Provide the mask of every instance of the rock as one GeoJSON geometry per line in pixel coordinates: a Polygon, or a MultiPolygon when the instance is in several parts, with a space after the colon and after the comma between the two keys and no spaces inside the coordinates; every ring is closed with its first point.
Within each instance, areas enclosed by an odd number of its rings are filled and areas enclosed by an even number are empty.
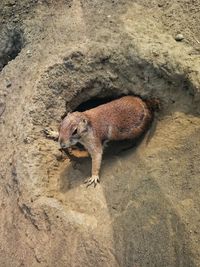
{"type": "Polygon", "coordinates": [[[175,40],[178,41],[182,41],[184,38],[185,37],[181,34],[177,34],[175,37],[175,40]]]}
{"type": "Polygon", "coordinates": [[[12,84],[11,81],[6,81],[6,86],[7,88],[11,87],[12,84]]]}
{"type": "Polygon", "coordinates": [[[30,57],[32,56],[32,54],[30,50],[27,51],[27,56],[30,57]]]}

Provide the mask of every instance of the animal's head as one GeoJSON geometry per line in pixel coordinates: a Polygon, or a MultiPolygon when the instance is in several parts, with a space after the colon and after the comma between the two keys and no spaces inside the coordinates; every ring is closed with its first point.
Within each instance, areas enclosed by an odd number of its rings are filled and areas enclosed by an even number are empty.
{"type": "Polygon", "coordinates": [[[59,130],[59,141],[61,148],[66,148],[74,145],[78,143],[83,136],[86,135],[90,127],[89,122],[86,116],[80,112],[74,112],[72,113],[68,113],[68,114],[63,120],[60,125],[59,130]]]}

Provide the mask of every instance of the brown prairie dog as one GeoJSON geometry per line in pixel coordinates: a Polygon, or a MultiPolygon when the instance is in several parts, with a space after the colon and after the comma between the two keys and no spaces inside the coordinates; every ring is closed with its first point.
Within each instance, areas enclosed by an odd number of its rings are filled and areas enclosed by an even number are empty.
{"type": "Polygon", "coordinates": [[[103,151],[103,142],[111,140],[116,140],[133,139],[143,134],[147,129],[153,118],[153,114],[152,110],[147,103],[138,97],[129,96],[125,96],[118,99],[83,112],[77,112],[69,113],[63,120],[60,125],[59,134],[59,141],[62,148],[68,148],[80,142],[88,151],[92,159],[92,174],[91,178],[87,179],[86,182],[90,186],[93,182],[95,186],[99,180],[99,174],[103,151]]]}

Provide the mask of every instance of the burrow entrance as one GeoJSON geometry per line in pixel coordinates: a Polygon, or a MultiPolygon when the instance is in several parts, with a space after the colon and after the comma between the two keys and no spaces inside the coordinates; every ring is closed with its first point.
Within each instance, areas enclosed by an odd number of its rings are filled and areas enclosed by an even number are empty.
{"type": "Polygon", "coordinates": [[[86,110],[94,108],[103,104],[109,103],[110,102],[121,97],[122,95],[120,96],[113,96],[100,98],[96,97],[94,97],[84,102],[83,102],[74,109],[73,111],[78,111],[82,112],[86,110]]]}
{"type": "MultiPolygon", "coordinates": [[[[33,109],[31,115],[39,133],[46,127],[50,127],[56,130],[63,117],[69,112],[78,111],[83,111],[111,101],[124,95],[134,95],[139,96],[143,99],[156,98],[160,99],[162,106],[158,118],[154,120],[156,124],[151,126],[150,133],[151,141],[154,136],[155,128],[160,120],[175,113],[189,114],[193,114],[194,110],[192,105],[193,97],[191,93],[192,88],[185,88],[185,78],[176,75],[170,79],[164,73],[152,64],[137,57],[123,55],[125,51],[111,52],[109,56],[100,50],[90,56],[79,51],[73,52],[64,59],[63,63],[52,66],[48,69],[38,85],[38,89],[34,101],[33,109]],[[70,61],[70,65],[65,63],[70,61]],[[107,60],[102,60],[107,57],[107,60]]],[[[66,163],[58,162],[58,145],[45,140],[43,135],[40,135],[42,145],[45,155],[42,155],[43,164],[40,169],[42,174],[47,169],[55,181],[60,184],[60,175],[66,167],[66,163]],[[46,158],[51,158],[52,162],[52,167],[46,163],[46,158]],[[55,171],[55,165],[57,166],[55,171]]],[[[145,140],[143,135],[140,140],[121,141],[116,143],[110,142],[105,149],[104,159],[109,159],[106,164],[117,155],[122,160],[125,154],[129,153],[135,156],[133,152],[139,148],[140,141],[145,140]]],[[[91,166],[83,162],[79,173],[80,179],[84,180],[82,173],[90,175],[91,166]]],[[[70,180],[70,176],[74,178],[76,171],[72,168],[71,172],[65,171],[63,177],[62,181],[70,180]]],[[[53,191],[57,194],[60,188],[54,188],[53,191]]],[[[52,184],[49,177],[47,177],[48,183],[52,184]]],[[[73,187],[64,186],[69,189],[73,187]]],[[[148,137],[148,133],[145,133],[148,137]]]]}
{"type": "Polygon", "coordinates": [[[8,63],[8,62],[16,58],[17,56],[21,51],[24,46],[24,39],[22,30],[15,28],[13,29],[3,29],[3,30],[0,34],[1,39],[0,44],[0,72],[8,63]]]}

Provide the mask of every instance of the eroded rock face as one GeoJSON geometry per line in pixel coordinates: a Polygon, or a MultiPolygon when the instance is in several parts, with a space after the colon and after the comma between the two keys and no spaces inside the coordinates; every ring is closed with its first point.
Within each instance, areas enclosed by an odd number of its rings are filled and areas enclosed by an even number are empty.
{"type": "Polygon", "coordinates": [[[1,236],[0,265],[5,266],[142,266],[199,266],[200,251],[198,244],[200,236],[198,231],[199,211],[199,130],[199,82],[198,63],[196,58],[191,58],[191,48],[175,42],[173,38],[162,32],[162,25],[155,21],[147,14],[144,21],[145,8],[137,4],[110,2],[103,2],[60,1],[54,5],[41,2],[34,9],[35,17],[25,19],[22,26],[26,39],[26,45],[19,55],[2,70],[0,84],[2,103],[7,103],[0,117],[1,137],[1,194],[1,236]],[[104,157],[101,172],[101,183],[95,188],[86,188],[83,184],[84,179],[90,175],[90,159],[85,159],[74,162],[62,158],[58,148],[58,144],[45,138],[42,130],[47,126],[56,129],[63,115],[67,112],[75,109],[82,103],[94,98],[99,99],[119,96],[125,94],[135,94],[144,97],[157,97],[161,100],[162,108],[150,133],[139,143],[130,149],[122,151],[115,146],[109,147],[104,157]]]}

